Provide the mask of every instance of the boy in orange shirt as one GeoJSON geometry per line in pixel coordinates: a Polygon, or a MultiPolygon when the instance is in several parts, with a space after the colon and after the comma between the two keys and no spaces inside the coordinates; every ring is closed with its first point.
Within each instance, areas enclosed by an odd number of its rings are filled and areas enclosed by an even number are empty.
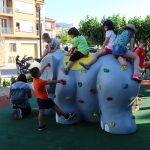
{"type": "Polygon", "coordinates": [[[35,92],[36,98],[37,96],[37,102],[39,107],[38,120],[38,130],[41,131],[47,128],[46,127],[46,126],[42,124],[43,112],[44,109],[48,109],[50,108],[54,110],[59,116],[64,116],[66,120],[68,120],[74,117],[74,112],[68,113],[63,112],[54,102],[51,98],[48,97],[48,94],[46,90],[46,85],[49,84],[54,84],[59,83],[64,85],[65,83],[66,85],[66,81],[62,79],[63,80],[44,80],[40,79],[41,74],[42,74],[47,67],[51,65],[48,64],[40,70],[38,69],[40,68],[35,67],[30,70],[30,73],[33,78],[33,84],[35,92]]]}

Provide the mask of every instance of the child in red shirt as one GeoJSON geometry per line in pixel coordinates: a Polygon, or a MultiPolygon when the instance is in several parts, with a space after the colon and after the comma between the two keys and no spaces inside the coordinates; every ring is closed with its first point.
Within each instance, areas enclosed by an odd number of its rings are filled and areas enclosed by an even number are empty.
{"type": "MultiPolygon", "coordinates": [[[[143,39],[141,39],[139,43],[139,46],[135,49],[135,53],[139,56],[140,61],[139,66],[140,67],[139,70],[141,71],[142,75],[143,75],[145,67],[145,55],[146,41],[143,39]]],[[[139,98],[139,93],[137,97],[136,98],[136,99],[134,103],[133,110],[138,111],[139,109],[139,103],[138,105],[139,98]]]]}
{"type": "Polygon", "coordinates": [[[139,56],[140,60],[140,64],[139,65],[141,69],[144,69],[145,65],[144,67],[145,61],[145,53],[146,41],[143,39],[141,39],[138,47],[136,48],[135,53],[139,56]]]}
{"type": "Polygon", "coordinates": [[[40,79],[41,74],[42,74],[47,67],[51,65],[47,64],[46,66],[41,69],[41,71],[40,72],[39,68],[35,67],[30,70],[30,73],[33,78],[33,84],[35,92],[35,94],[37,98],[37,102],[39,107],[38,120],[38,130],[41,131],[45,129],[46,127],[46,126],[42,124],[43,112],[44,109],[48,109],[51,108],[60,116],[64,116],[66,120],[68,120],[74,117],[74,112],[68,113],[63,112],[54,102],[51,98],[48,97],[48,94],[46,90],[46,85],[49,84],[54,84],[59,83],[64,85],[65,83],[66,85],[66,81],[62,79],[60,80],[44,80],[40,79]]]}

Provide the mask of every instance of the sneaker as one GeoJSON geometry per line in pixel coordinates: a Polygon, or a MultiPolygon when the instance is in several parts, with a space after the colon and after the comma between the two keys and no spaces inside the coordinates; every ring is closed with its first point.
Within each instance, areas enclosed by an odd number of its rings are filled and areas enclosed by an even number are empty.
{"type": "Polygon", "coordinates": [[[62,70],[65,75],[67,75],[69,72],[69,68],[63,68],[62,70]]]}
{"type": "Polygon", "coordinates": [[[42,131],[46,129],[48,127],[45,125],[38,127],[38,131],[42,131]]]}
{"type": "Polygon", "coordinates": [[[81,62],[79,64],[84,68],[87,70],[91,67],[87,64],[85,64],[81,62]]]}
{"type": "Polygon", "coordinates": [[[65,117],[65,120],[69,120],[73,118],[74,118],[75,114],[74,112],[70,112],[72,113],[67,113],[65,117]]]}
{"type": "Polygon", "coordinates": [[[139,81],[139,82],[143,80],[142,76],[140,75],[142,74],[135,73],[132,75],[132,79],[139,81]]]}

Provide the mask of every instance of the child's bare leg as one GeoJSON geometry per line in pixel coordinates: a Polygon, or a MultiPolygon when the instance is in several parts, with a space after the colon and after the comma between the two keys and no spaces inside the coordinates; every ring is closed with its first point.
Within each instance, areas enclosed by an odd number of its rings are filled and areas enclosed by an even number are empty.
{"type": "Polygon", "coordinates": [[[64,116],[65,118],[66,114],[67,113],[64,113],[56,104],[52,109],[60,116],[64,116]]]}
{"type": "Polygon", "coordinates": [[[56,104],[52,109],[60,116],[64,116],[65,119],[68,120],[72,119],[75,115],[75,113],[74,112],[66,113],[61,110],[56,104]]]}
{"type": "Polygon", "coordinates": [[[106,54],[106,53],[105,49],[102,49],[97,52],[96,53],[94,57],[88,64],[89,66],[95,63],[99,57],[106,54]]]}
{"type": "Polygon", "coordinates": [[[121,65],[122,66],[126,66],[127,64],[127,62],[120,56],[119,55],[118,60],[121,65]]]}
{"type": "Polygon", "coordinates": [[[102,49],[97,52],[96,53],[92,60],[87,64],[81,63],[80,61],[80,65],[84,67],[85,69],[89,69],[90,66],[96,62],[99,57],[106,54],[106,53],[105,49],[102,49]]]}
{"type": "Polygon", "coordinates": [[[124,55],[128,58],[134,59],[134,73],[139,73],[138,69],[139,67],[139,56],[133,52],[129,50],[128,50],[126,54],[124,55]]]}
{"type": "Polygon", "coordinates": [[[66,67],[66,68],[70,69],[74,62],[70,61],[69,61],[66,67]]]}
{"type": "Polygon", "coordinates": [[[69,61],[66,67],[61,70],[65,73],[64,74],[68,75],[66,74],[68,74],[71,67],[74,63],[73,61],[69,61]]]}
{"type": "Polygon", "coordinates": [[[38,118],[38,124],[40,128],[42,125],[43,112],[43,110],[41,109],[39,109],[38,118]]]}

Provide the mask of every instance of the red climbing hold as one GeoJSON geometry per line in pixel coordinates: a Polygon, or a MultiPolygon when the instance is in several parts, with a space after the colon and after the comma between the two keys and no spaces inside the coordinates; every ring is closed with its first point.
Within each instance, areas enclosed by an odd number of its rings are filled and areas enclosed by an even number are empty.
{"type": "Polygon", "coordinates": [[[97,92],[97,90],[93,88],[89,90],[91,91],[90,92],[94,94],[98,93],[97,92]]]}
{"type": "Polygon", "coordinates": [[[84,103],[84,100],[78,100],[79,103],[84,103]]]}
{"type": "Polygon", "coordinates": [[[110,101],[112,100],[112,97],[107,97],[107,100],[110,101]]]}

